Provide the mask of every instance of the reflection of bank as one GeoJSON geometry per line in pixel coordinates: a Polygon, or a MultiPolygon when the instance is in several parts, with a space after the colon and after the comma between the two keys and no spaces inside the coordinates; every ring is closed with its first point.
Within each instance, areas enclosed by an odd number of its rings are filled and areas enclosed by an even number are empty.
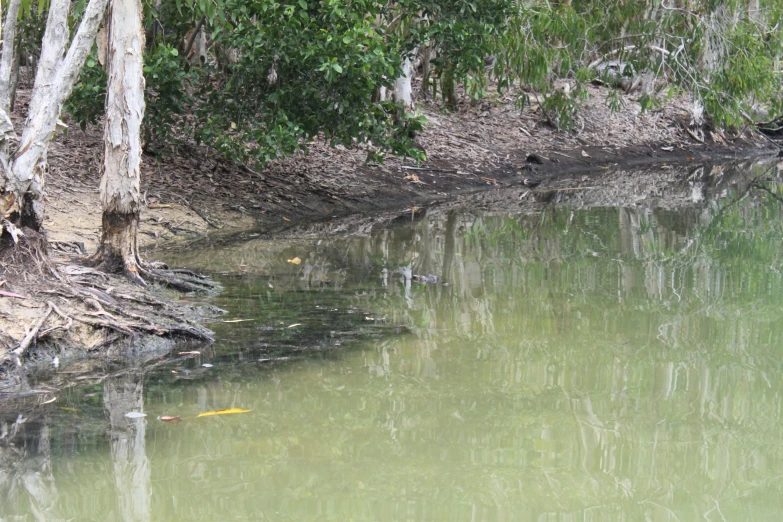
{"type": "Polygon", "coordinates": [[[24,512],[29,504],[29,510],[37,521],[57,522],[63,520],[57,507],[59,494],[52,473],[50,439],[50,429],[45,422],[27,421],[20,416],[15,423],[4,423],[0,440],[0,504],[0,520],[15,519],[14,507],[18,507],[24,512]]]}
{"type": "Polygon", "coordinates": [[[150,464],[145,452],[146,419],[142,417],[134,418],[125,417],[128,412],[143,412],[143,377],[140,371],[107,378],[104,382],[104,410],[108,422],[111,456],[113,464],[119,513],[124,522],[137,522],[150,520],[151,491],[150,486],[150,464]]]}

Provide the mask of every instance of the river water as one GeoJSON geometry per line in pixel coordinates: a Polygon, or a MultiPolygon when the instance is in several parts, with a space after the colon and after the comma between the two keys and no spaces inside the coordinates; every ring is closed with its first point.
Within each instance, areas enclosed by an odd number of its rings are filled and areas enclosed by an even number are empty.
{"type": "Polygon", "coordinates": [[[111,371],[104,380],[68,389],[43,414],[6,425],[0,482],[0,520],[153,521],[305,520],[606,521],[780,520],[783,515],[783,456],[781,402],[783,383],[783,217],[775,186],[745,192],[736,184],[672,209],[650,205],[580,208],[567,202],[523,212],[481,210],[474,205],[431,211],[422,219],[399,219],[349,237],[312,233],[298,239],[252,240],[177,254],[178,263],[217,274],[226,291],[207,301],[229,312],[212,326],[218,341],[199,353],[111,371]],[[436,275],[448,284],[418,283],[410,274],[436,275]],[[199,413],[238,407],[249,412],[199,417],[199,413]],[[181,416],[180,423],[164,423],[159,416],[181,416]]]}

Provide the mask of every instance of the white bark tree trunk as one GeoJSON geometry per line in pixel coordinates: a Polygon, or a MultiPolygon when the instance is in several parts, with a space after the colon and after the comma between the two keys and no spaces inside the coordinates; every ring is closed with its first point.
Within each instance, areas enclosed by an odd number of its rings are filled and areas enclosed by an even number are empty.
{"type": "MultiPolygon", "coordinates": [[[[0,227],[17,239],[18,235],[17,225],[26,226],[41,231],[43,222],[43,199],[47,165],[48,146],[54,136],[57,121],[67,98],[70,94],[93,43],[108,0],[90,0],[76,34],[68,47],[69,36],[67,18],[70,7],[70,0],[52,0],[47,21],[36,78],[28,113],[21,137],[18,141],[5,104],[10,108],[10,82],[6,82],[6,51],[11,51],[11,63],[13,44],[4,50],[0,68],[0,101],[3,105],[0,109],[0,227]]],[[[3,34],[3,38],[13,42],[10,34],[3,34]]],[[[8,23],[4,32],[8,32],[8,23]]]]}
{"type": "Polygon", "coordinates": [[[140,185],[140,174],[142,151],[141,126],[145,110],[144,94],[143,57],[145,37],[142,25],[142,9],[140,0],[111,0],[109,8],[107,63],[108,76],[104,136],[104,158],[100,185],[103,216],[101,246],[94,260],[105,269],[116,272],[122,271],[133,280],[143,284],[139,274],[139,259],[137,245],[137,233],[141,206],[140,185]]]}
{"type": "Polygon", "coordinates": [[[3,52],[0,61],[0,110],[10,115],[11,107],[13,63],[16,52],[15,46],[16,26],[21,0],[11,0],[8,5],[8,10],[2,34],[3,44],[3,52]]]}
{"type": "Polygon", "coordinates": [[[417,52],[415,49],[412,54],[403,58],[403,75],[395,80],[394,100],[398,102],[402,102],[405,110],[409,110],[413,109],[413,100],[412,79],[414,75],[414,58],[417,52]]]}

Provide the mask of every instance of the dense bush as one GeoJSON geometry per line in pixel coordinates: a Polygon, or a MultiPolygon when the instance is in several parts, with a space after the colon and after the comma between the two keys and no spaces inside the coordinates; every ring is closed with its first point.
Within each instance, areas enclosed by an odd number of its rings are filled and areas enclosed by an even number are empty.
{"type": "MultiPolygon", "coordinates": [[[[425,48],[433,55],[424,83],[426,91],[441,94],[450,108],[456,108],[456,85],[462,83],[468,96],[476,100],[488,94],[490,74],[500,90],[515,90],[523,104],[536,92],[544,117],[563,130],[572,128],[589,82],[597,81],[632,89],[644,78],[638,97],[643,109],[654,109],[673,91],[692,94],[695,118],[700,107],[715,126],[740,127],[757,114],[781,115],[781,6],[771,0],[761,3],[759,13],[749,13],[747,2],[706,0],[689,2],[686,8],[650,0],[640,2],[585,0],[554,2],[499,0],[402,0],[392,3],[375,0],[222,0],[214,2],[185,1],[146,5],[147,43],[146,67],[147,97],[146,137],[148,150],[161,150],[180,140],[197,140],[235,161],[264,163],[304,148],[309,141],[320,136],[334,144],[366,143],[371,151],[415,155],[421,153],[411,144],[411,135],[424,121],[377,96],[381,88],[390,88],[401,73],[402,58],[425,48]],[[206,60],[188,60],[184,55],[188,31],[202,24],[210,38],[206,60]],[[609,78],[600,64],[619,63],[621,79],[609,78]],[[569,89],[555,89],[558,79],[568,79],[569,89]]],[[[101,113],[105,76],[94,58],[89,61],[67,109],[81,126],[95,123],[101,113]]],[[[621,107],[620,97],[609,96],[610,107],[621,107]]]]}

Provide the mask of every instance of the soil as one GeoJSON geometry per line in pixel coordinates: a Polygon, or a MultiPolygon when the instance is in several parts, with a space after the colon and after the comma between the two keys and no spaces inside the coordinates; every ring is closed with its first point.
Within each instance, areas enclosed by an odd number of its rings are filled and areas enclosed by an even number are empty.
{"type": "MultiPolygon", "coordinates": [[[[631,95],[621,94],[622,108],[614,113],[607,106],[607,87],[592,87],[572,132],[562,132],[549,125],[534,97],[533,103],[519,111],[512,95],[497,95],[479,103],[462,102],[457,112],[446,112],[438,100],[419,100],[418,108],[430,122],[417,138],[428,159],[419,165],[406,158],[389,158],[382,164],[366,164],[367,146],[332,148],[317,139],[305,152],[256,170],[223,160],[204,148],[183,145],[161,156],[144,158],[142,188],[146,198],[139,238],[148,258],[155,258],[154,249],[186,244],[198,239],[228,237],[249,231],[283,237],[298,224],[334,222],[337,217],[353,215],[371,220],[387,211],[415,213],[420,207],[459,200],[466,194],[489,189],[516,187],[512,200],[556,200],[563,188],[596,187],[610,199],[616,183],[632,186],[645,174],[626,169],[656,164],[697,165],[709,160],[741,158],[775,153],[779,149],[764,136],[748,130],[731,135],[721,132],[696,132],[687,127],[686,99],[673,100],[657,110],[643,113],[631,95]]],[[[102,130],[96,126],[83,131],[71,129],[50,147],[46,229],[56,272],[68,278],[67,285],[53,290],[82,294],[78,303],[70,299],[67,310],[55,311],[51,287],[41,290],[41,281],[51,281],[52,269],[38,267],[13,278],[0,263],[0,289],[30,298],[0,297],[0,361],[6,360],[6,376],[20,386],[24,372],[13,371],[15,341],[29,335],[43,313],[54,321],[46,326],[47,336],[34,335],[28,352],[51,361],[57,353],[103,354],[123,336],[123,325],[151,334],[177,335],[176,320],[199,334],[209,334],[194,321],[204,310],[188,311],[175,304],[159,289],[145,292],[119,278],[81,271],[79,261],[96,249],[100,228],[98,190],[99,168],[102,156],[102,130]],[[80,326],[65,329],[69,318],[80,326]],[[170,322],[155,322],[163,316],[171,318],[170,322]],[[97,323],[115,319],[113,326],[97,323]]],[[[19,92],[15,120],[22,120],[29,92],[19,92]]],[[[338,227],[318,225],[316,229],[334,231],[338,227]]],[[[494,196],[498,203],[508,196],[494,196]]]]}

